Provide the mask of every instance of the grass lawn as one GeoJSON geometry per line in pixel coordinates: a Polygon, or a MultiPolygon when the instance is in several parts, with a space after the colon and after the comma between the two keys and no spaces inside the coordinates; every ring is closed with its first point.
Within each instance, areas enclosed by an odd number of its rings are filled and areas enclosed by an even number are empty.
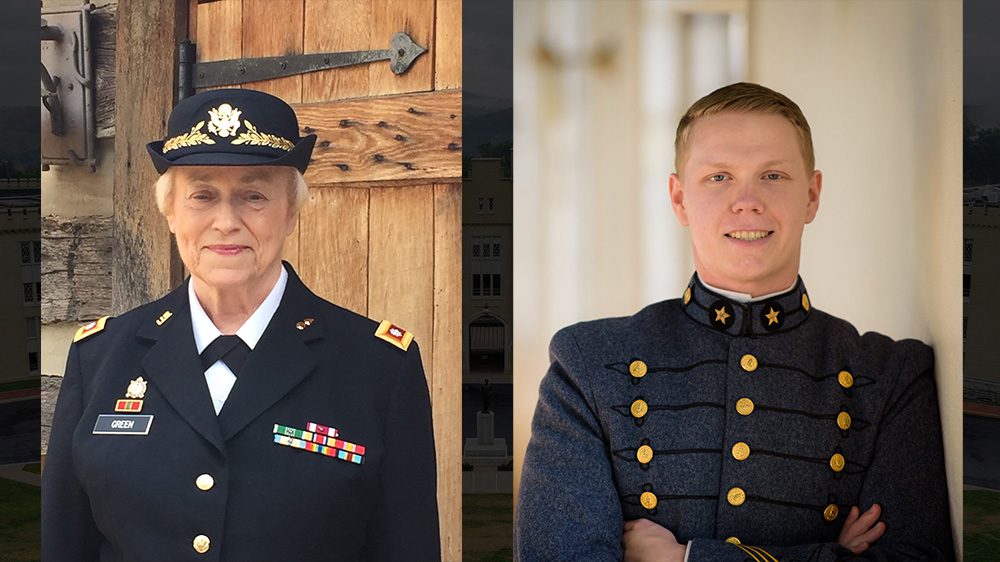
{"type": "Polygon", "coordinates": [[[36,388],[40,388],[40,378],[15,381],[0,384],[0,392],[36,388]]]}
{"type": "Polygon", "coordinates": [[[21,562],[38,561],[40,557],[40,488],[28,484],[0,479],[0,560],[7,562],[21,562]]]}
{"type": "Polygon", "coordinates": [[[1000,549],[1000,492],[984,490],[964,490],[964,561],[969,562],[993,562],[997,560],[1000,549]]]}
{"type": "Polygon", "coordinates": [[[507,562],[513,559],[513,507],[511,494],[468,494],[462,496],[463,532],[463,562],[507,562]]]}

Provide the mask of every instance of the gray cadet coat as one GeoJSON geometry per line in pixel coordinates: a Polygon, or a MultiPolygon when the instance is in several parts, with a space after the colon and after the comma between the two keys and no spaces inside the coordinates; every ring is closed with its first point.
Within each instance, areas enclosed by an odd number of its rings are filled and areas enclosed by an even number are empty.
{"type": "Polygon", "coordinates": [[[801,279],[790,292],[745,306],[706,289],[695,275],[681,299],[653,304],[633,316],[580,323],[557,332],[551,344],[551,367],[542,384],[522,473],[515,529],[516,557],[525,562],[540,560],[605,561],[621,560],[622,521],[646,517],[672,531],[680,542],[689,544],[688,561],[951,560],[953,553],[932,350],[917,340],[894,341],[877,333],[860,334],[848,323],[812,308],[801,279]],[[874,502],[881,504],[887,533],[858,558],[835,543],[851,506],[867,509],[874,502]]]}

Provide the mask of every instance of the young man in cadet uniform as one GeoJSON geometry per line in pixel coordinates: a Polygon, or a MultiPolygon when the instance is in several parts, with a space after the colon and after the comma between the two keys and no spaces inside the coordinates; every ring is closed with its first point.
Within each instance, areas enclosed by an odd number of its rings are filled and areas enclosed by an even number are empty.
{"type": "Polygon", "coordinates": [[[537,560],[792,561],[826,561],[847,559],[950,560],[953,555],[932,351],[918,340],[895,341],[874,332],[861,335],[848,323],[815,309],[798,274],[802,232],[817,212],[823,176],[815,169],[810,127],[797,105],[780,93],[755,84],[739,83],[722,88],[697,101],[680,120],[676,140],[676,170],[669,182],[671,204],[680,223],[690,228],[696,272],[679,299],[653,304],[633,316],[580,323],[557,332],[550,347],[552,365],[542,384],[522,474],[515,534],[516,557],[525,562],[537,560]]]}

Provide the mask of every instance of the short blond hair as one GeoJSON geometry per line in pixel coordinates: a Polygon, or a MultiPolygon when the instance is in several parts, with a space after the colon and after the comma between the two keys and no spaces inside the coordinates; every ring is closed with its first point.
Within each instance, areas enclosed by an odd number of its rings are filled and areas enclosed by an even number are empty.
{"type": "MultiPolygon", "coordinates": [[[[301,172],[297,169],[289,167],[291,174],[289,189],[289,196],[290,212],[293,216],[297,214],[305,203],[308,196],[308,187],[301,172]]],[[[166,215],[167,205],[172,196],[174,184],[174,175],[175,167],[171,167],[159,177],[155,184],[155,194],[157,206],[161,214],[166,215]]]]}
{"type": "Polygon", "coordinates": [[[815,159],[810,126],[798,105],[783,94],[755,83],[739,82],[722,87],[696,101],[685,113],[680,120],[677,128],[675,140],[675,169],[679,174],[686,154],[687,144],[691,129],[697,118],[725,113],[751,113],[780,115],[790,122],[798,133],[800,145],[808,173],[815,169],[815,159]]]}

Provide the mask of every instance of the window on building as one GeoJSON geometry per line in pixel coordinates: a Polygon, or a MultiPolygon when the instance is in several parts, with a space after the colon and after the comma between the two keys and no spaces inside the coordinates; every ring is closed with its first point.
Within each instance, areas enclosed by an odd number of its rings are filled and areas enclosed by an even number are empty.
{"type": "Polygon", "coordinates": [[[493,296],[501,296],[501,274],[492,274],[493,296]]]}
{"type": "Polygon", "coordinates": [[[488,212],[492,214],[495,210],[495,198],[493,197],[489,197],[488,200],[488,212]]]}
{"type": "Polygon", "coordinates": [[[485,198],[479,196],[478,201],[478,211],[481,215],[484,212],[485,208],[485,198]]]}
{"type": "Polygon", "coordinates": [[[29,372],[35,372],[39,371],[39,352],[28,352],[29,372]]]}
{"type": "Polygon", "coordinates": [[[31,303],[36,302],[35,299],[34,285],[31,283],[23,283],[24,297],[24,303],[31,303]]]}
{"type": "Polygon", "coordinates": [[[32,241],[33,251],[34,263],[41,263],[41,241],[32,241]]]}
{"type": "Polygon", "coordinates": [[[963,317],[963,342],[965,342],[967,338],[967,334],[968,318],[964,316],[963,317]]]}
{"type": "Polygon", "coordinates": [[[41,282],[39,281],[40,282],[35,282],[35,302],[40,302],[41,298],[41,282]]]}
{"type": "Polygon", "coordinates": [[[472,274],[472,296],[481,296],[481,278],[480,274],[472,274]]]}
{"type": "Polygon", "coordinates": [[[492,248],[492,257],[496,258],[500,258],[501,256],[501,246],[499,242],[498,241],[493,243],[492,248]]]}
{"type": "Polygon", "coordinates": [[[482,292],[483,296],[489,296],[493,294],[492,291],[491,275],[485,273],[482,277],[482,292]]]}
{"type": "Polygon", "coordinates": [[[971,274],[963,274],[963,296],[969,299],[971,291],[971,274]]]}
{"type": "Polygon", "coordinates": [[[21,258],[21,264],[31,264],[30,242],[20,242],[21,258]]]}
{"type": "Polygon", "coordinates": [[[479,258],[481,254],[480,253],[480,244],[477,242],[472,244],[472,257],[475,258],[479,258]]]}
{"type": "Polygon", "coordinates": [[[963,260],[965,264],[971,264],[972,260],[973,253],[973,239],[964,238],[963,260]]]}

